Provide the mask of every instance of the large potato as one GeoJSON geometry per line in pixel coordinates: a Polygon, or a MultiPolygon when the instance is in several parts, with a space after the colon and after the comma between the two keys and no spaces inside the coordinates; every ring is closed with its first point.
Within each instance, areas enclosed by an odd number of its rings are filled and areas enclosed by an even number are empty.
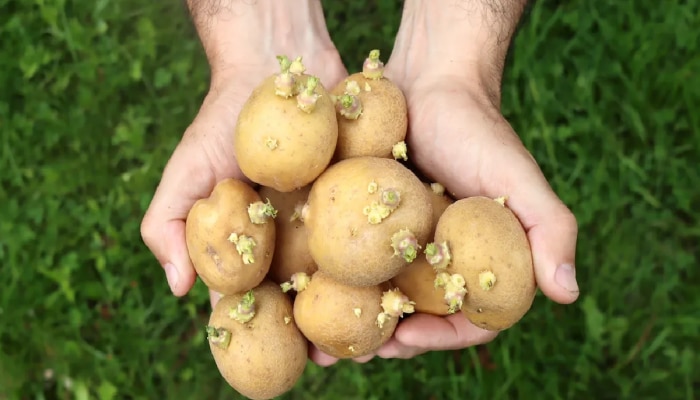
{"type": "Polygon", "coordinates": [[[276,229],[273,219],[263,218],[257,223],[252,222],[248,211],[251,204],[262,204],[261,198],[253,188],[244,182],[234,179],[226,179],[217,184],[209,197],[197,201],[189,212],[186,223],[186,240],[189,254],[196,272],[208,288],[223,294],[232,294],[241,293],[251,289],[263,281],[269,269],[274,250],[276,229]]]}
{"type": "Polygon", "coordinates": [[[312,185],[304,215],[304,222],[307,229],[309,250],[318,267],[334,279],[347,285],[372,286],[389,280],[401,272],[403,268],[415,259],[428,240],[432,227],[432,204],[430,195],[416,175],[396,160],[376,157],[355,157],[340,161],[330,166],[312,185]]]}

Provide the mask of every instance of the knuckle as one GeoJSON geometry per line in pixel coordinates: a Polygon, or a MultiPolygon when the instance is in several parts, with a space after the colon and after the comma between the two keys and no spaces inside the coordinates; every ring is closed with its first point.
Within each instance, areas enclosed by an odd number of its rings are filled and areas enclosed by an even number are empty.
{"type": "Polygon", "coordinates": [[[578,235],[578,223],[577,219],[575,215],[572,211],[567,208],[565,208],[560,217],[561,222],[561,226],[566,230],[566,232],[572,235],[578,235]]]}
{"type": "Polygon", "coordinates": [[[155,243],[155,239],[156,235],[155,228],[156,225],[153,219],[152,213],[149,209],[144,216],[141,222],[140,227],[140,233],[143,241],[149,248],[155,243]]]}

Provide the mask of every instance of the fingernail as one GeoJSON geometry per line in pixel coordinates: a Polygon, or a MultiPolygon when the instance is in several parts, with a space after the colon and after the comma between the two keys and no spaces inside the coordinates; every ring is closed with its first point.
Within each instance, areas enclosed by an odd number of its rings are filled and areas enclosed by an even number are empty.
{"type": "Polygon", "coordinates": [[[174,291],[178,284],[179,278],[179,274],[177,270],[173,264],[169,263],[167,263],[164,267],[165,272],[167,281],[171,289],[171,291],[174,291]]]}
{"type": "Polygon", "coordinates": [[[576,279],[576,274],[574,265],[569,264],[563,264],[558,266],[555,274],[555,281],[562,287],[568,291],[574,293],[579,293],[579,288],[576,279]]]}

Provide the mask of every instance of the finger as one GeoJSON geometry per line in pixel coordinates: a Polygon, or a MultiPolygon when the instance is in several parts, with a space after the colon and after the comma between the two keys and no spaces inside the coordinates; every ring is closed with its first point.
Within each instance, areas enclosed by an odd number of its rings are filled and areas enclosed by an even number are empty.
{"type": "Polygon", "coordinates": [[[183,138],[165,168],[157,189],[141,224],[141,234],[144,242],[163,267],[171,290],[177,296],[184,296],[193,285],[196,277],[187,249],[185,238],[185,219],[195,201],[206,195],[201,192],[203,187],[213,188],[215,182],[203,155],[196,151],[191,142],[183,138]]]}
{"type": "Polygon", "coordinates": [[[327,354],[318,349],[316,346],[309,342],[309,347],[308,351],[309,357],[312,361],[318,365],[323,367],[327,367],[333,365],[337,363],[338,359],[327,354]]]}
{"type": "Polygon", "coordinates": [[[368,362],[372,360],[375,356],[375,354],[374,353],[363,356],[354,358],[353,357],[353,361],[357,363],[363,364],[368,362]]]}
{"type": "Polygon", "coordinates": [[[385,359],[395,358],[402,359],[409,359],[426,352],[428,350],[420,346],[416,347],[408,346],[393,338],[377,350],[376,355],[385,359]]]}
{"type": "Polygon", "coordinates": [[[402,345],[411,348],[417,348],[425,350],[455,350],[490,342],[497,336],[497,332],[484,330],[472,324],[461,312],[444,317],[420,313],[418,313],[399,324],[394,336],[402,345]]]}
{"type": "Polygon", "coordinates": [[[575,273],[575,255],[578,229],[575,216],[559,198],[551,188],[539,169],[531,162],[529,168],[521,168],[514,178],[520,182],[515,188],[506,203],[519,219],[527,231],[533,256],[536,281],[543,293],[556,302],[566,304],[574,302],[580,295],[575,273]]]}

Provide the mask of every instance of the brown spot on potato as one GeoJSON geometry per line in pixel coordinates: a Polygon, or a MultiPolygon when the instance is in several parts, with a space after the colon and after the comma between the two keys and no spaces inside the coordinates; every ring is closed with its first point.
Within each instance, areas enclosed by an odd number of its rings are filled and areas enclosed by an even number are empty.
{"type": "Polygon", "coordinates": [[[217,269],[221,270],[221,264],[222,264],[220,256],[219,256],[217,251],[208,243],[206,248],[206,252],[211,258],[215,265],[216,265],[217,269]]]}

